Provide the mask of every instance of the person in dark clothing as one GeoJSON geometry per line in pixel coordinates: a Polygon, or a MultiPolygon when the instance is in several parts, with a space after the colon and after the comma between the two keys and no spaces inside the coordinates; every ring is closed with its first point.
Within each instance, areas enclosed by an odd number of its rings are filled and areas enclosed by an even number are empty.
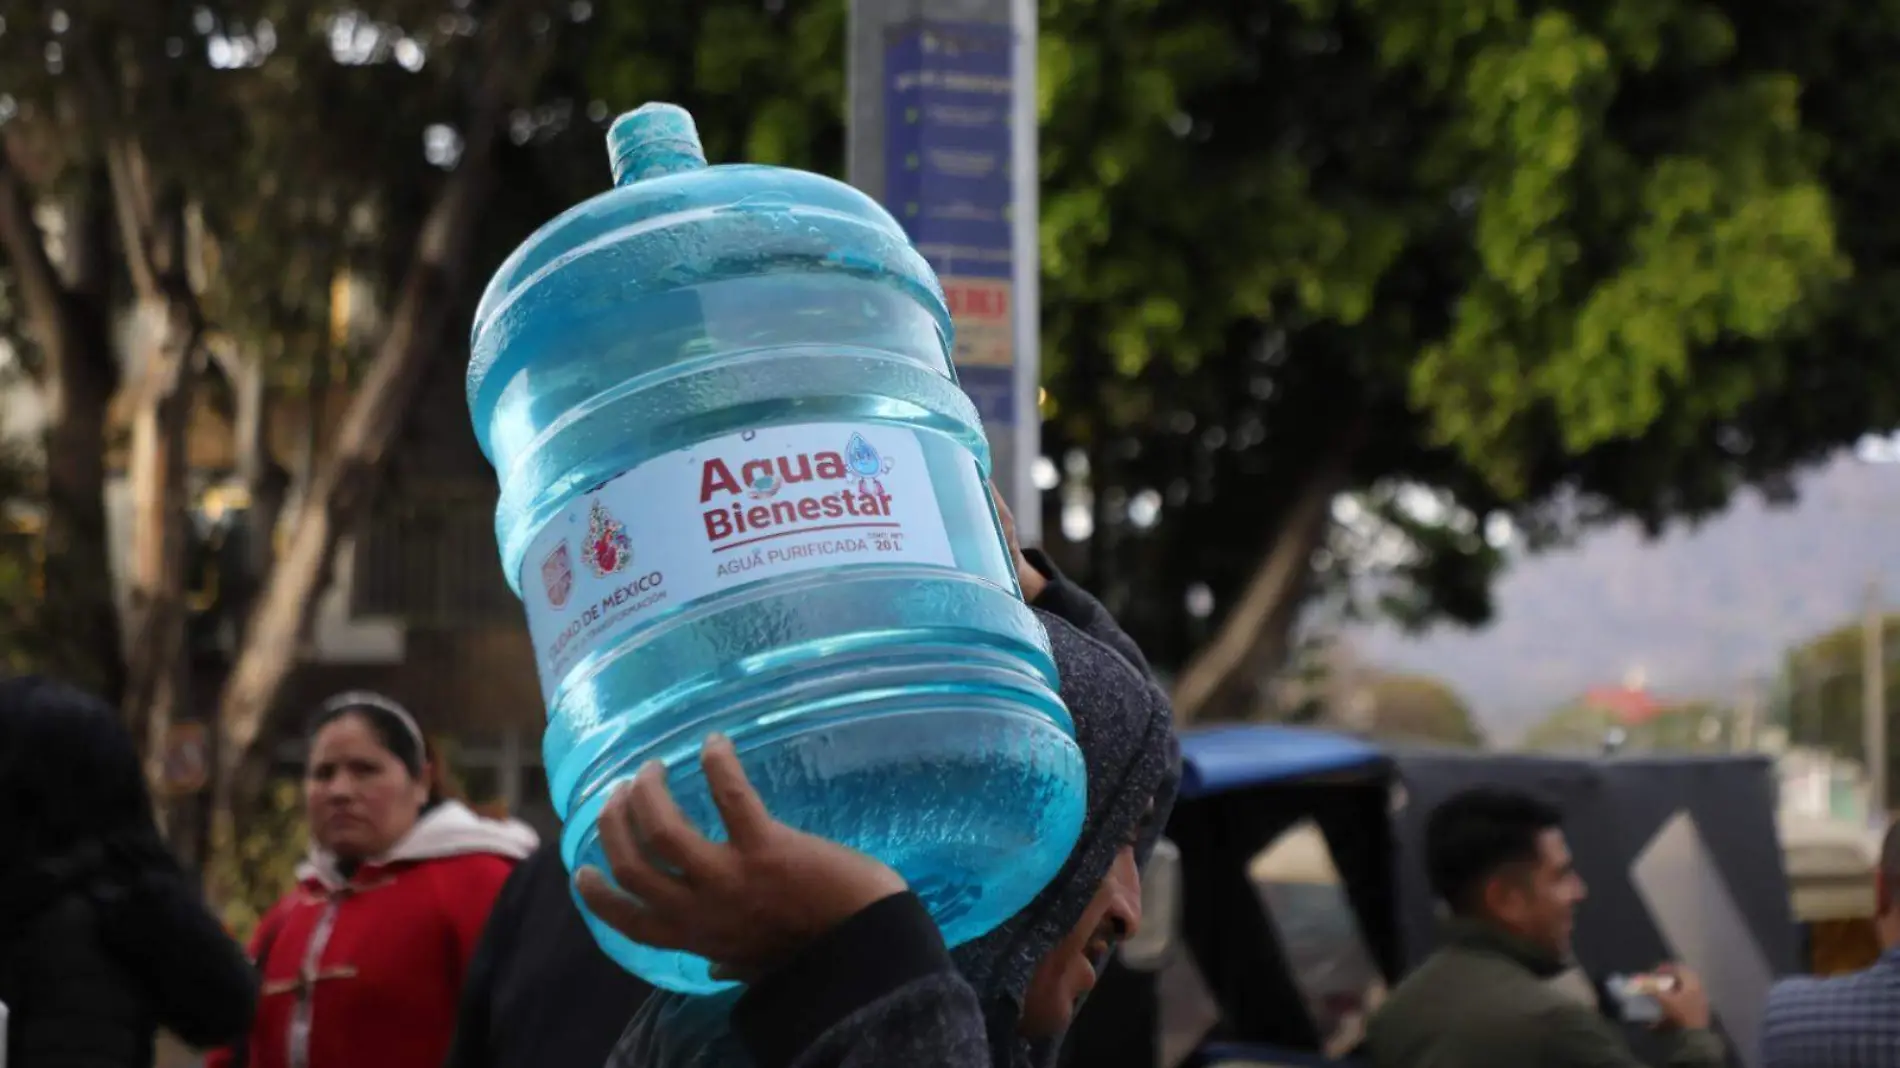
{"type": "Polygon", "coordinates": [[[583,870],[577,884],[595,914],[637,941],[698,953],[747,987],[707,998],[658,993],[646,1001],[609,1061],[609,1068],[804,1068],[1020,1068],[1051,1063],[1070,1021],[1119,942],[1137,930],[1141,916],[1139,871],[1171,809],[1179,764],[1167,699],[1129,653],[1115,651],[1058,616],[1037,610],[1049,636],[1089,773],[1085,830],[1063,869],[1028,907],[984,938],[949,952],[921,903],[890,868],[842,846],[792,830],[771,818],[745,779],[729,740],[709,738],[702,759],[730,841],[710,844],[683,821],[666,790],[662,770],[651,764],[611,801],[601,819],[602,839],[617,882],[640,900],[620,894],[599,871],[583,870]],[[636,838],[668,869],[647,863],[636,838]]]}
{"type": "Polygon", "coordinates": [[[618,966],[599,949],[574,902],[557,840],[546,842],[512,873],[499,894],[464,981],[453,1044],[445,1068],[597,1068],[604,1063],[629,1018],[653,988],[618,966]]]}
{"type": "MultiPolygon", "coordinates": [[[[653,989],[613,964],[598,948],[575,907],[557,844],[545,845],[511,877],[495,907],[464,986],[455,1043],[445,1068],[597,1068],[653,989]]],[[[1090,595],[1065,577],[1041,551],[1020,549],[1007,507],[996,501],[1010,547],[1017,555],[1017,573],[1026,601],[1073,626],[1126,661],[1112,676],[1124,680],[1134,676],[1135,689],[1166,715],[1166,704],[1138,647],[1090,595]]],[[[1073,709],[1077,697],[1066,673],[1061,690],[1073,709]]],[[[1144,841],[1142,857],[1154,842],[1144,841]]]]}
{"type": "Polygon", "coordinates": [[[0,1001],[8,1005],[7,1068],[149,1068],[159,1026],[200,1048],[228,1042],[246,1031],[258,994],[254,972],[244,954],[213,917],[158,835],[139,757],[113,707],[51,680],[19,678],[0,682],[0,1001]]]}

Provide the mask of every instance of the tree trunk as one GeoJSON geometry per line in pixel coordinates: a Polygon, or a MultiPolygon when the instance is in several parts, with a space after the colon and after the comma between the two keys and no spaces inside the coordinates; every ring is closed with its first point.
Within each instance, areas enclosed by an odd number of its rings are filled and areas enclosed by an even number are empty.
{"type": "Polygon", "coordinates": [[[44,525],[41,534],[45,594],[39,607],[47,673],[87,687],[116,702],[123,688],[122,645],[105,508],[107,412],[118,378],[110,331],[109,254],[100,247],[109,241],[111,204],[102,174],[89,174],[69,206],[66,279],[56,271],[34,216],[32,195],[13,164],[8,145],[0,141],[0,244],[15,276],[27,323],[44,357],[41,384],[45,421],[44,525]]]}
{"type": "Polygon", "coordinates": [[[231,623],[241,647],[243,625],[249,618],[258,591],[273,562],[275,535],[289,492],[289,475],[271,454],[267,424],[270,397],[264,360],[241,353],[224,338],[220,343],[207,346],[207,352],[229,384],[235,399],[233,417],[236,472],[247,502],[241,538],[241,552],[234,572],[221,575],[220,615],[231,623]]]}
{"type": "Polygon", "coordinates": [[[293,514],[290,541],[273,568],[246,627],[243,643],[220,703],[217,771],[214,777],[214,843],[230,842],[241,776],[264,732],[276,698],[294,666],[315,606],[331,577],[334,552],[341,539],[364,515],[374,484],[439,341],[453,288],[460,279],[468,238],[478,216],[483,163],[466,158],[425,221],[416,256],[391,319],[391,328],[342,420],[332,451],[293,514]]]}
{"type": "MultiPolygon", "coordinates": [[[[154,793],[163,799],[165,758],[171,725],[190,709],[186,590],[192,536],[187,451],[192,410],[193,368],[202,335],[202,313],[190,287],[185,250],[183,199],[172,195],[144,215],[149,222],[134,227],[122,216],[122,230],[147,244],[130,252],[140,296],[140,325],[128,482],[132,504],[132,548],[129,571],[127,679],[123,708],[139,740],[154,793]]],[[[135,201],[143,213],[147,194],[136,186],[119,190],[122,213],[135,201]]],[[[170,807],[161,801],[157,811],[163,827],[170,807]]],[[[115,167],[115,188],[122,180],[115,167]]]]}
{"type": "Polygon", "coordinates": [[[162,789],[164,759],[170,725],[189,707],[186,584],[191,532],[186,448],[190,415],[191,362],[198,332],[178,309],[160,306],[147,309],[153,334],[141,347],[142,378],[133,423],[128,479],[132,508],[132,549],[129,572],[127,683],[123,708],[140,741],[149,779],[156,790],[162,789]]]}
{"type": "Polygon", "coordinates": [[[1291,647],[1291,637],[1311,576],[1311,559],[1330,526],[1332,499],[1348,485],[1352,446],[1338,448],[1311,474],[1296,495],[1237,603],[1227,612],[1214,639],[1190,660],[1178,677],[1173,695],[1177,727],[1200,721],[1245,719],[1258,709],[1264,682],[1286,664],[1291,647]]]}
{"type": "MultiPolygon", "coordinates": [[[[234,551],[228,548],[220,557],[216,628],[221,640],[229,639],[235,647],[242,648],[246,625],[274,559],[275,536],[289,490],[287,471],[272,456],[267,426],[270,396],[265,361],[256,355],[240,352],[228,337],[208,337],[204,351],[231,388],[235,465],[246,503],[241,524],[225,532],[238,540],[234,551]]],[[[196,847],[188,858],[202,879],[211,873],[214,798],[201,794],[189,808],[190,823],[182,825],[175,820],[171,829],[174,847],[188,840],[196,847]]],[[[209,733],[210,759],[216,762],[218,741],[215,729],[209,733]]]]}
{"type": "Polygon", "coordinates": [[[366,513],[371,493],[441,339],[452,300],[464,280],[471,246],[492,177],[492,150],[508,105],[538,78],[549,54],[552,34],[534,36],[525,29],[522,3],[503,3],[490,16],[480,83],[475,90],[464,153],[422,223],[410,264],[372,362],[341,421],[332,449],[294,509],[289,542],[273,567],[246,628],[243,643],[220,700],[213,772],[213,849],[230,849],[237,842],[239,808],[264,782],[260,746],[270,739],[270,718],[282,688],[296,664],[317,600],[330,581],[337,545],[366,513]]]}

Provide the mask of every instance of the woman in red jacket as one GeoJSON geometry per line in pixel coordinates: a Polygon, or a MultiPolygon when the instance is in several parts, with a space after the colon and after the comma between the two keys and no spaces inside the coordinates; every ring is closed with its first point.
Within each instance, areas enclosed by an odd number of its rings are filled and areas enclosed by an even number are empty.
{"type": "Polygon", "coordinates": [[[423,737],[412,716],[388,697],[352,692],[328,701],[313,718],[304,793],[311,840],[309,859],[298,869],[299,884],[262,918],[251,947],[262,978],[262,997],[246,1044],[210,1056],[205,1068],[424,1068],[442,1063],[450,1043],[461,981],[494,899],[514,864],[536,846],[535,834],[524,825],[482,819],[458,802],[432,798],[423,737]]]}

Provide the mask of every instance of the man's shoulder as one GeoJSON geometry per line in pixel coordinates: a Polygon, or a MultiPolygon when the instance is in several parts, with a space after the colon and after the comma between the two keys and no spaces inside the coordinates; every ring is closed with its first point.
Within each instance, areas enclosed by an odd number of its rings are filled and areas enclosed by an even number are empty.
{"type": "Polygon", "coordinates": [[[1457,1025],[1460,1021],[1482,1019],[1494,1023],[1512,1017],[1530,1020],[1578,1005],[1571,999],[1517,965],[1496,955],[1448,946],[1433,953],[1395,987],[1377,1015],[1390,1019],[1409,1020],[1434,1030],[1457,1025]],[[1445,1015],[1448,1007],[1457,1008],[1452,1016],[1445,1015]]]}
{"type": "Polygon", "coordinates": [[[1438,989],[1446,980],[1471,981],[1509,988],[1541,1006],[1568,1003],[1568,1000],[1522,966],[1497,954],[1458,946],[1446,946],[1432,953],[1395,989],[1394,996],[1407,989],[1438,989]]]}
{"type": "Polygon", "coordinates": [[[1372,1065],[1411,1065],[1427,1060],[1443,1064],[1485,1064],[1505,1062],[1539,1045],[1557,1023],[1572,1015],[1588,1015],[1586,1008],[1510,960],[1492,954],[1450,946],[1433,954],[1399,984],[1369,1022],[1368,1046],[1372,1065]]]}
{"type": "Polygon", "coordinates": [[[1852,1060],[1875,1050],[1880,1063],[1900,1063],[1900,968],[1886,960],[1863,972],[1824,978],[1804,976],[1781,979],[1770,988],[1761,1025],[1762,1061],[1771,1068],[1800,1064],[1844,1063],[1833,1060],[1842,1053],[1842,1042],[1850,1043],[1854,1050],[1845,1063],[1864,1063],[1852,1060]]]}
{"type": "Polygon", "coordinates": [[[1764,1034],[1779,1028],[1816,1027],[1833,1030],[1853,1020],[1867,1020],[1900,1039],[1900,968],[1884,962],[1864,971],[1830,977],[1794,976],[1778,980],[1770,989],[1764,1016],[1764,1034]]]}

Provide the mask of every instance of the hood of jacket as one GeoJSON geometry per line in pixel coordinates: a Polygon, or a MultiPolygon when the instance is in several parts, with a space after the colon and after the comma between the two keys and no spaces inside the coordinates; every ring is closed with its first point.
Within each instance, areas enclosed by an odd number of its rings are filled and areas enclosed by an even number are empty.
{"type": "MultiPolygon", "coordinates": [[[[381,867],[393,864],[476,854],[497,855],[520,861],[533,852],[538,843],[538,834],[526,824],[515,820],[498,821],[482,817],[459,801],[444,801],[424,813],[410,831],[385,854],[364,860],[362,868],[381,867]]],[[[295,871],[299,881],[330,892],[348,885],[335,856],[312,841],[306,858],[295,871]]]]}
{"type": "MultiPolygon", "coordinates": [[[[952,951],[958,969],[983,1006],[993,1066],[1016,1068],[1050,1063],[1061,1040],[1031,1043],[1016,1036],[1028,985],[1039,963],[1082,918],[1131,831],[1154,808],[1136,852],[1145,865],[1172,808],[1179,777],[1179,753],[1172,727],[1171,705],[1156,683],[1131,661],[1057,616],[1036,610],[1050,638],[1060,679],[1060,694],[1070,710],[1087,769],[1087,807],[1083,832],[1063,868],[1038,897],[994,932],[952,951]]],[[[726,1022],[739,991],[701,997],[659,993],[647,1000],[622,1040],[622,1049],[642,1051],[634,1061],[644,1068],[711,1068],[751,1063],[726,1022]]]]}

